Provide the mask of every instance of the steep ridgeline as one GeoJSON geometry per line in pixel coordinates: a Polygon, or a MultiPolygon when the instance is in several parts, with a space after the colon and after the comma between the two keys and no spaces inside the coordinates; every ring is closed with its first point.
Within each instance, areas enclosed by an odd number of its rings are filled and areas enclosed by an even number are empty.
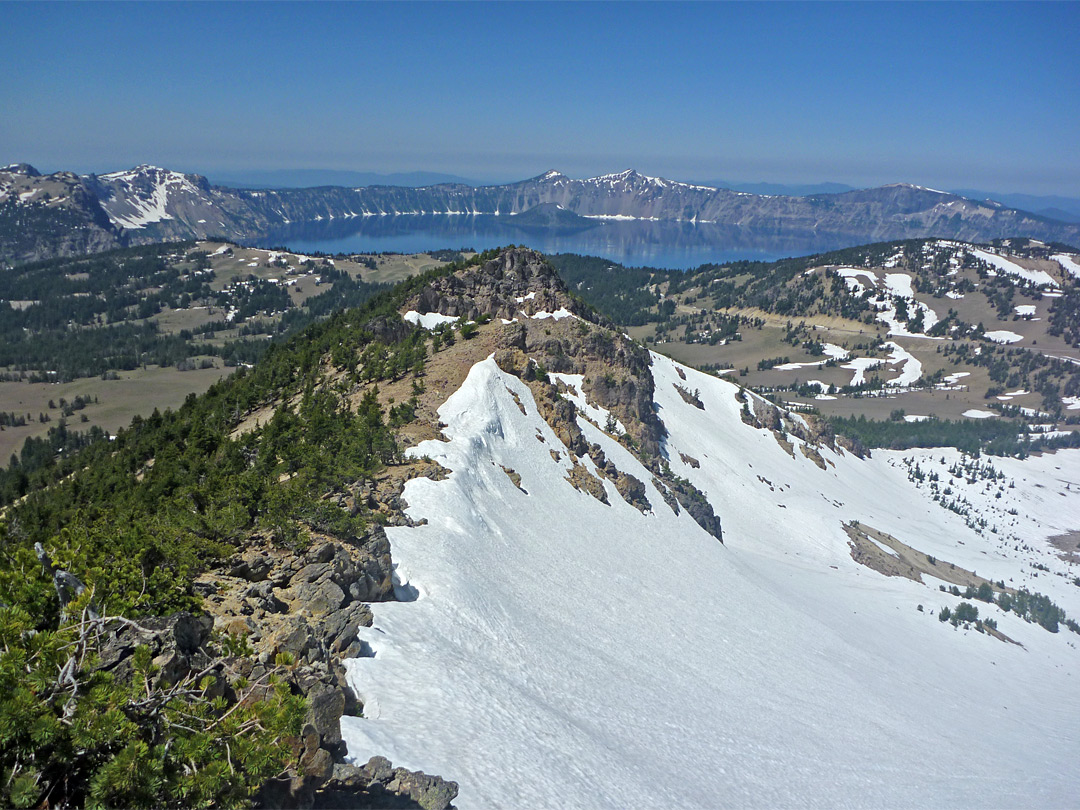
{"type": "Polygon", "coordinates": [[[110,441],[99,439],[38,474],[24,497],[0,514],[0,716],[2,728],[0,806],[240,806],[251,800],[263,806],[447,806],[457,791],[453,783],[392,767],[383,757],[349,763],[339,724],[343,712],[362,712],[345,682],[341,659],[371,651],[357,636],[357,626],[371,623],[370,603],[410,596],[396,587],[384,524],[406,523],[399,497],[402,478],[440,474],[429,462],[402,459],[399,443],[410,429],[422,429],[405,397],[388,410],[378,391],[422,385],[429,335],[405,323],[395,311],[413,287],[404,287],[360,309],[331,316],[284,345],[273,346],[253,370],[236,374],[176,410],[137,420],[110,441]]]}
{"type": "MultiPolygon", "coordinates": [[[[263,190],[244,190],[210,186],[205,178],[142,165],[135,169],[78,179],[89,194],[97,198],[112,222],[133,244],[168,239],[219,237],[249,241],[288,224],[379,216],[434,215],[519,215],[544,205],[531,224],[577,228],[588,224],[587,218],[643,219],[719,224],[741,232],[765,234],[817,233],[832,234],[856,244],[877,240],[934,236],[979,241],[1016,235],[1074,243],[1080,240],[1080,227],[1001,206],[906,184],[850,192],[799,197],[762,196],[653,178],[631,171],[578,181],[554,171],[518,183],[480,187],[446,184],[417,188],[382,186],[263,190]]],[[[44,181],[28,177],[25,168],[11,167],[0,173],[0,183],[27,185],[44,181]]],[[[13,254],[6,247],[0,255],[12,262],[13,254]]]]}

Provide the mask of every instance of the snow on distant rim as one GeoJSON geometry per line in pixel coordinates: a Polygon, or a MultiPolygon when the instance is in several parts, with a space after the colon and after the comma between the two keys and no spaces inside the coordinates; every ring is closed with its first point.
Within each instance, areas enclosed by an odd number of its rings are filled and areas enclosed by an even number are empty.
{"type": "Polygon", "coordinates": [[[1050,275],[1043,271],[1035,271],[1027,269],[1004,257],[978,249],[971,249],[971,253],[981,260],[989,264],[1000,271],[1030,281],[1039,286],[1058,287],[1057,283],[1050,275]]]}
{"type": "Polygon", "coordinates": [[[961,414],[965,417],[979,419],[984,419],[999,416],[996,413],[979,409],[969,409],[961,414]]]}
{"type": "Polygon", "coordinates": [[[1055,254],[1050,257],[1056,261],[1068,272],[1075,277],[1080,278],[1080,264],[1078,264],[1075,257],[1065,254],[1055,254]]]}

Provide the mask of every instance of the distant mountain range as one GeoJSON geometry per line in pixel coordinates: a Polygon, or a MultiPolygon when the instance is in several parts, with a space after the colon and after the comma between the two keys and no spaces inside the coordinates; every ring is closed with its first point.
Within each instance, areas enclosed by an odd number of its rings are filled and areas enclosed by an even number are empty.
{"type": "Polygon", "coordinates": [[[1080,199],[1057,196],[1041,196],[1022,194],[997,193],[970,189],[963,189],[952,192],[973,199],[992,199],[1011,207],[1031,211],[1050,218],[1073,223],[1080,223],[1080,199]]]}
{"type": "MultiPolygon", "coordinates": [[[[422,171],[386,173],[316,169],[236,171],[210,174],[208,178],[213,185],[244,189],[307,188],[325,186],[396,186],[416,188],[441,184],[458,184],[476,187],[490,185],[472,179],[450,174],[422,171]]],[[[966,189],[948,189],[949,193],[975,200],[993,200],[1012,208],[1032,212],[1049,218],[1072,223],[1080,222],[1080,198],[1071,198],[1058,195],[1035,195],[966,189]]],[[[858,190],[853,186],[844,183],[830,182],[795,184],[761,182],[738,182],[720,179],[688,181],[692,184],[769,196],[810,196],[822,194],[836,194],[858,190]]]]}
{"type": "Polygon", "coordinates": [[[383,216],[517,216],[542,205],[555,206],[537,220],[566,228],[588,225],[588,220],[638,220],[720,224],[736,232],[787,237],[796,234],[826,234],[852,245],[896,239],[938,237],[981,242],[1012,235],[1080,245],[1080,224],[1066,223],[990,201],[984,202],[908,184],[807,196],[769,196],[651,177],[632,170],[581,180],[553,171],[516,183],[474,187],[457,182],[426,186],[324,186],[308,188],[248,189],[212,185],[205,177],[144,165],[127,171],[81,176],[66,171],[44,176],[24,163],[0,169],[0,260],[10,263],[126,245],[215,236],[237,241],[259,240],[275,229],[289,224],[383,216]]]}

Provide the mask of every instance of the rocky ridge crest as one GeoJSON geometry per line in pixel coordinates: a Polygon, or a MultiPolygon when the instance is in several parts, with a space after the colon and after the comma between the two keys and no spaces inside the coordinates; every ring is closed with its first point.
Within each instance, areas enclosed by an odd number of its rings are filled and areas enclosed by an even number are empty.
{"type": "MultiPolygon", "coordinates": [[[[587,442],[577,422],[580,411],[573,399],[578,396],[613,415],[610,424],[597,424],[623,443],[646,464],[669,509],[686,509],[702,527],[721,540],[720,522],[704,495],[688,482],[673,475],[662,453],[666,430],[654,407],[654,384],[648,350],[620,332],[571,293],[541,253],[523,248],[510,248],[485,263],[438,279],[407,300],[401,312],[432,313],[485,323],[480,328],[481,345],[494,351],[495,362],[504,370],[528,383],[542,415],[577,461],[589,455],[598,475],[609,479],[626,502],[645,512],[655,507],[645,498],[643,482],[615,467],[594,444],[587,442]],[[572,390],[564,375],[581,376],[580,390],[572,390]]],[[[569,483],[601,499],[603,488],[585,466],[575,466],[569,483]]]]}

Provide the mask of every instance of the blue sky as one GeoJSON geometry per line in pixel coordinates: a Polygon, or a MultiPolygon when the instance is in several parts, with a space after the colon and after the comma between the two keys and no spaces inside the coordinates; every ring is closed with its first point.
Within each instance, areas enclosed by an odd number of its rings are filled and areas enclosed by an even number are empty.
{"type": "Polygon", "coordinates": [[[555,167],[575,177],[631,168],[675,178],[791,182],[839,181],[861,186],[890,182],[1080,196],[1080,3],[1032,3],[502,4],[4,3],[0,43],[5,55],[0,87],[0,162],[26,160],[43,169],[109,170],[146,162],[209,174],[248,169],[324,168],[379,171],[435,170],[485,180],[520,179],[555,167]]]}

